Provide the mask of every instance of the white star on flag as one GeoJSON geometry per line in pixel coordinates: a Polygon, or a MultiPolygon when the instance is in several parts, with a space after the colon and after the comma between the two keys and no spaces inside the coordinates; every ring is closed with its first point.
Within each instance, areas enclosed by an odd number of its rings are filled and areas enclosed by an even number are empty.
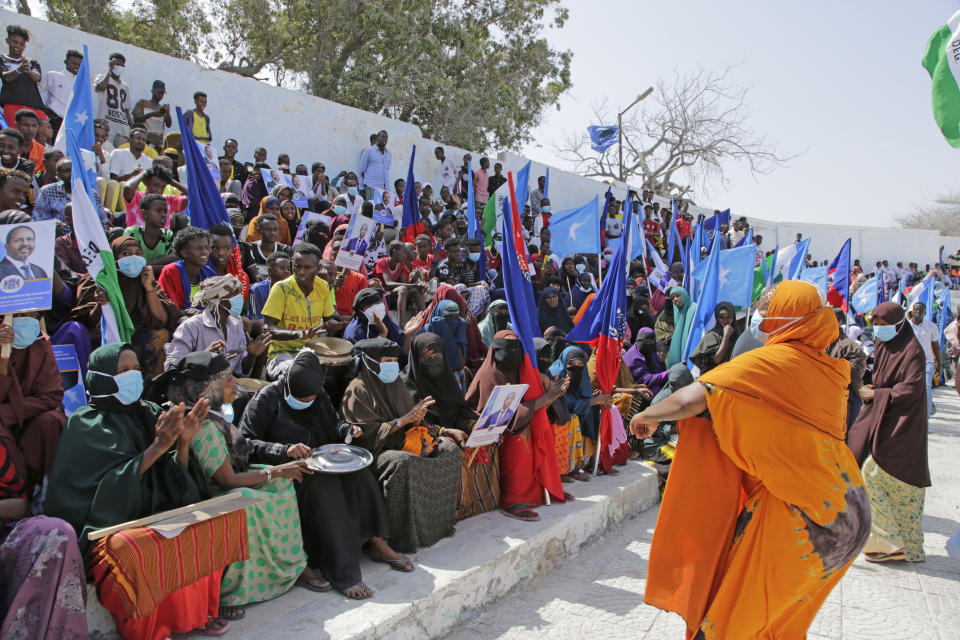
{"type": "Polygon", "coordinates": [[[76,120],[83,126],[88,118],[86,111],[85,110],[80,112],[75,115],[76,120]]]}
{"type": "Polygon", "coordinates": [[[579,222],[575,223],[572,223],[569,230],[569,239],[575,239],[575,232],[585,223],[579,222]]]}
{"type": "Polygon", "coordinates": [[[727,284],[728,280],[728,275],[732,269],[724,267],[721,263],[720,267],[720,271],[718,280],[721,288],[727,284]]]}

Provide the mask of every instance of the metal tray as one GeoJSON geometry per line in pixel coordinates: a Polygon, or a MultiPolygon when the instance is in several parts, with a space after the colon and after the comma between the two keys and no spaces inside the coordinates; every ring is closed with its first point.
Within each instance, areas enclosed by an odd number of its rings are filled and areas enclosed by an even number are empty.
{"type": "Polygon", "coordinates": [[[307,466],[312,470],[324,473],[348,473],[360,470],[370,465],[373,461],[373,455],[366,449],[356,446],[338,443],[325,445],[313,450],[313,454],[307,459],[307,466]]]}

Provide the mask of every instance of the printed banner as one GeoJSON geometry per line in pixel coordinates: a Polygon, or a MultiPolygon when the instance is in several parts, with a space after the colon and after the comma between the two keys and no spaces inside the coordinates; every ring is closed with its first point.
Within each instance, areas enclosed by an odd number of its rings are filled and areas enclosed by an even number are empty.
{"type": "Polygon", "coordinates": [[[5,242],[0,250],[0,314],[50,309],[52,302],[52,278],[54,262],[55,220],[0,226],[0,237],[5,242]]]}
{"type": "Polygon", "coordinates": [[[376,229],[376,222],[370,218],[364,217],[358,213],[353,215],[348,225],[347,231],[335,261],[336,266],[360,271],[364,256],[376,229]]]}
{"type": "Polygon", "coordinates": [[[494,388],[465,446],[469,448],[483,446],[497,442],[510,423],[528,387],[525,383],[515,385],[499,385],[494,388]]]}

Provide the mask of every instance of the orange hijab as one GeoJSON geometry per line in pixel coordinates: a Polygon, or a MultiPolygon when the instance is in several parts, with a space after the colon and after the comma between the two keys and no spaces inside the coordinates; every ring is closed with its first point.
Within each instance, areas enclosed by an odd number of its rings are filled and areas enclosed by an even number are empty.
{"type": "MultiPolygon", "coordinates": [[[[783,281],[774,293],[761,329],[771,334],[763,347],[743,354],[699,377],[706,388],[710,419],[698,417],[680,421],[681,438],[665,491],[652,544],[645,601],[661,609],[675,611],[685,619],[689,636],[697,631],[723,578],[750,581],[754,576],[724,576],[743,492],[751,496],[764,489],[776,498],[802,508],[809,518],[821,524],[836,518],[835,505],[843,505],[845,487],[836,487],[835,475],[838,465],[858,476],[856,464],[844,442],[849,362],[828,357],[824,351],[838,336],[838,326],[832,310],[823,304],[814,285],[799,281],[783,281]],[[800,318],[795,321],[772,318],[800,318]]],[[[757,577],[797,550],[782,548],[781,541],[769,540],[756,558],[757,577]]]]}
{"type": "MultiPolygon", "coordinates": [[[[265,208],[267,200],[276,196],[265,196],[260,200],[260,213],[249,222],[245,239],[246,242],[253,242],[261,240],[259,229],[257,225],[259,218],[266,213],[265,208]]],[[[279,226],[279,234],[276,242],[289,246],[292,246],[289,227],[286,221],[281,215],[277,214],[279,226]]]]}

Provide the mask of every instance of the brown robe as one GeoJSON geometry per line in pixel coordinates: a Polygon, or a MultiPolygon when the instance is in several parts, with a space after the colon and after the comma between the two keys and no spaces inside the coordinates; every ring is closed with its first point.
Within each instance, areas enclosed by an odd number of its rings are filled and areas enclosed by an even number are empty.
{"type": "Polygon", "coordinates": [[[859,464],[863,464],[867,456],[871,456],[886,473],[903,482],[919,488],[931,487],[927,451],[927,435],[925,355],[901,309],[896,303],[882,303],[873,311],[873,316],[891,324],[901,324],[897,336],[886,342],[877,340],[873,376],[875,399],[866,403],[849,431],[847,441],[859,464]]]}
{"type": "Polygon", "coordinates": [[[42,335],[26,349],[12,349],[6,375],[0,375],[0,443],[5,447],[19,474],[26,484],[27,496],[31,495],[34,487],[42,484],[43,478],[50,471],[66,419],[62,409],[64,391],[58,367],[48,338],[42,335]]]}

